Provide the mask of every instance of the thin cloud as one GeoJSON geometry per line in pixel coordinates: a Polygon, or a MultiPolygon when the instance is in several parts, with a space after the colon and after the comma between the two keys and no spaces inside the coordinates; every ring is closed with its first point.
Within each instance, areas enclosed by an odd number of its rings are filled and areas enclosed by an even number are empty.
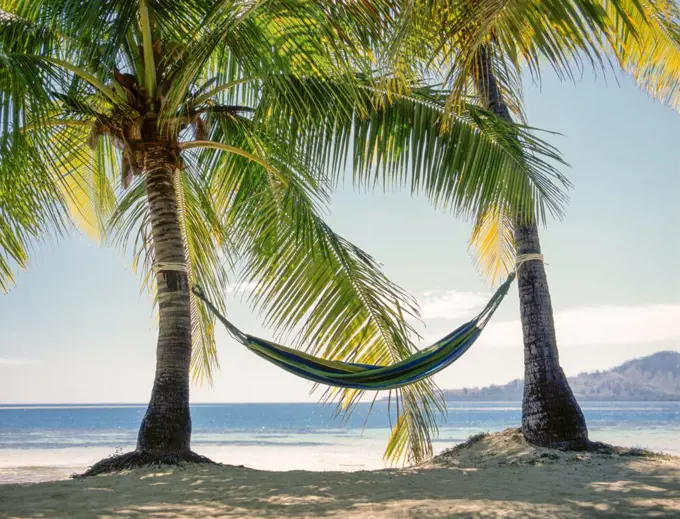
{"type": "Polygon", "coordinates": [[[31,359],[23,358],[6,358],[0,357],[0,366],[19,366],[30,365],[38,363],[39,361],[31,359]]]}
{"type": "MultiPolygon", "coordinates": [[[[680,320],[680,305],[666,304],[653,304],[651,305],[627,306],[609,305],[568,309],[555,313],[555,325],[559,346],[620,345],[667,341],[680,339],[680,329],[677,325],[680,320]]],[[[522,345],[522,334],[520,320],[490,322],[480,338],[480,343],[489,346],[513,347],[522,345]]]]}
{"type": "Polygon", "coordinates": [[[452,320],[471,315],[474,310],[481,309],[488,301],[489,295],[481,292],[461,292],[453,290],[438,290],[425,292],[420,301],[421,317],[424,319],[443,319],[452,320]]]}
{"type": "Polygon", "coordinates": [[[255,290],[258,284],[254,282],[247,282],[249,283],[234,284],[230,284],[225,291],[229,294],[242,294],[249,293],[255,290]]]}

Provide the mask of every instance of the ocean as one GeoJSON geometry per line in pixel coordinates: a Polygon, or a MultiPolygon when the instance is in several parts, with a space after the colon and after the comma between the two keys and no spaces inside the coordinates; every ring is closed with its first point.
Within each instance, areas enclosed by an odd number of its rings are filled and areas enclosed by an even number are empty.
{"type": "MultiPolygon", "coordinates": [[[[193,431],[192,446],[194,450],[219,462],[265,470],[367,470],[385,467],[382,456],[390,430],[390,417],[385,402],[377,402],[367,420],[368,403],[359,405],[352,416],[345,422],[334,416],[335,407],[319,404],[197,404],[192,406],[193,431]]],[[[64,478],[109,455],[134,448],[138,426],[145,410],[145,405],[123,404],[103,405],[0,405],[0,483],[41,481],[64,478]]],[[[591,439],[623,446],[631,446],[680,455],[680,402],[583,402],[582,406],[588,425],[591,439]]],[[[517,402],[449,402],[447,416],[434,443],[435,451],[444,450],[479,432],[492,432],[520,425],[521,404],[517,402]]]]}

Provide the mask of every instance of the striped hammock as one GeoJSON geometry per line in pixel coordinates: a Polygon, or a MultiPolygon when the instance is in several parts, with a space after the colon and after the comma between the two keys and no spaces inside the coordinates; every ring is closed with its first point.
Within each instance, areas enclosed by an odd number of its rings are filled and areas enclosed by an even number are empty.
{"type": "Polygon", "coordinates": [[[360,364],[322,359],[318,357],[256,337],[244,334],[224,317],[206,297],[198,287],[194,287],[193,291],[196,296],[201,299],[224,325],[233,337],[259,356],[279,367],[296,375],[314,382],[331,386],[364,390],[388,390],[408,385],[431,376],[446,368],[463,355],[477,339],[506,294],[515,276],[511,274],[499,288],[479,315],[430,346],[413,354],[408,358],[390,366],[360,364]]]}

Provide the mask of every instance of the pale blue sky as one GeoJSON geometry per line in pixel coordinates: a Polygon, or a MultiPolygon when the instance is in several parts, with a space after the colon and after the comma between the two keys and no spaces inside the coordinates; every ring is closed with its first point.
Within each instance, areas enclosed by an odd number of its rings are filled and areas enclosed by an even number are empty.
{"type": "MultiPolygon", "coordinates": [[[[627,359],[665,349],[680,350],[680,273],[677,267],[680,254],[680,180],[677,149],[680,142],[680,118],[669,109],[653,101],[624,78],[619,86],[585,78],[577,85],[559,83],[546,74],[541,90],[530,85],[525,93],[530,124],[564,134],[550,138],[573,167],[565,171],[575,186],[564,222],[551,221],[541,235],[556,315],[562,363],[567,373],[609,368],[627,359]]],[[[39,250],[9,295],[0,295],[0,403],[49,402],[146,402],[152,384],[156,331],[150,299],[141,294],[128,258],[116,251],[100,248],[83,237],[75,236],[39,250]]],[[[489,290],[475,270],[466,249],[470,225],[434,211],[425,201],[404,195],[358,194],[348,187],[334,197],[330,221],[335,229],[379,259],[390,277],[420,299],[427,328],[421,331],[429,341],[456,327],[478,308],[489,290]]],[[[236,344],[220,328],[217,341],[222,365],[214,387],[194,388],[192,398],[195,402],[316,401],[317,395],[308,396],[311,385],[273,367],[236,344]]],[[[522,375],[523,365],[516,295],[513,289],[479,343],[453,366],[436,377],[443,388],[502,383],[522,375]]],[[[244,303],[230,301],[230,316],[242,329],[269,337],[244,303]]]]}

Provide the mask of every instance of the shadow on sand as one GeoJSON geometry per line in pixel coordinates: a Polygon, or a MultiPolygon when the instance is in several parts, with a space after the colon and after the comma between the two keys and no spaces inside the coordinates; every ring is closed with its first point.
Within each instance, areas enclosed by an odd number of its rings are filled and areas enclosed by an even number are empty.
{"type": "Polygon", "coordinates": [[[199,465],[178,469],[132,472],[125,474],[28,485],[6,485],[0,487],[0,518],[126,518],[161,517],[165,518],[252,517],[363,517],[367,518],[420,517],[497,517],[570,518],[593,517],[680,517],[680,458],[639,455],[599,454],[592,455],[532,449],[529,454],[519,446],[500,457],[498,446],[479,439],[474,445],[452,456],[444,456],[425,466],[413,469],[354,472],[268,472],[236,467],[199,465]]]}

